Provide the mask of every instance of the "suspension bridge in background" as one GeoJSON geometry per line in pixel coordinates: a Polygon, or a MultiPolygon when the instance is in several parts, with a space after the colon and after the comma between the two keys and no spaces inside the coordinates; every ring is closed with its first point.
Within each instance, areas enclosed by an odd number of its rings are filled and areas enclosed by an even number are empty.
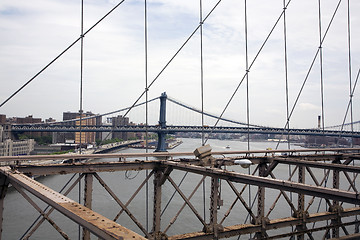
{"type": "MultiPolygon", "coordinates": [[[[309,68],[291,107],[289,103],[287,57],[287,12],[293,1],[284,1],[279,15],[251,62],[248,57],[247,0],[244,1],[246,61],[245,72],[220,115],[208,113],[203,108],[199,109],[169,97],[164,93],[159,97],[148,101],[148,93],[163,72],[179,54],[196,33],[200,33],[201,49],[201,91],[199,95],[203,96],[203,26],[210,24],[209,20],[220,5],[220,0],[203,16],[202,1],[200,0],[199,24],[151,82],[146,81],[145,89],[131,106],[118,111],[94,116],[101,117],[122,112],[124,117],[139,106],[146,106],[146,123],[142,124],[118,126],[96,125],[82,125],[83,113],[82,99],[83,43],[84,37],[126,1],[121,1],[102,18],[86,31],[81,26],[81,35],[74,42],[1,104],[0,108],[9,101],[77,43],[81,43],[81,81],[79,118],[80,127],[68,121],[43,124],[14,124],[8,130],[12,133],[35,132],[141,132],[158,134],[158,152],[89,154],[35,155],[29,156],[0,156],[0,239],[9,236],[9,231],[16,232],[19,239],[28,239],[35,236],[38,231],[49,232],[64,239],[150,239],[154,240],[197,239],[219,239],[223,238],[240,239],[338,239],[347,240],[360,238],[360,194],[359,190],[360,148],[356,146],[345,148],[312,148],[286,149],[251,150],[248,141],[248,150],[236,149],[232,151],[214,151],[206,142],[205,135],[211,133],[274,134],[286,136],[295,135],[318,136],[355,139],[360,137],[359,122],[354,120],[353,109],[359,109],[354,103],[355,88],[359,77],[360,68],[354,82],[352,78],[350,6],[350,1],[339,1],[330,16],[326,31],[322,29],[322,4],[318,0],[319,43],[309,68]],[[266,44],[279,24],[283,22],[284,60],[284,70],[286,77],[286,125],[282,128],[251,124],[249,118],[249,100],[248,77],[266,44]],[[348,102],[342,124],[328,127],[324,126],[323,52],[324,44],[337,13],[342,5],[346,6],[349,82],[348,102]],[[319,60],[321,89],[320,98],[322,103],[321,114],[322,121],[317,128],[291,128],[290,122],[316,60],[319,60]],[[166,152],[164,144],[166,135],[180,132],[193,132],[202,133],[202,141],[189,152],[166,152]],[[246,84],[246,122],[240,122],[223,116],[241,86],[246,84]],[[175,124],[168,120],[167,101],[202,117],[202,124],[175,124]],[[19,225],[16,220],[9,223],[15,210],[7,211],[7,207],[23,198],[37,212],[37,217],[21,215],[23,209],[15,209],[30,227],[19,225]],[[150,113],[158,116],[158,122],[148,124],[148,104],[160,100],[160,111],[150,113]],[[62,186],[57,190],[47,185],[52,177],[62,186]],[[9,189],[16,189],[16,199],[7,203],[7,196],[14,194],[9,189]],[[204,117],[212,118],[213,126],[205,125],[204,117]],[[14,226],[25,231],[12,230],[14,226]],[[120,173],[124,173],[125,179],[120,177],[120,173]],[[142,98],[146,99],[143,103],[139,103],[142,98]]],[[[147,1],[144,1],[145,11],[145,51],[147,51],[147,1]]]]}
{"type": "MultiPolygon", "coordinates": [[[[166,135],[171,134],[192,132],[199,133],[230,133],[253,134],[275,134],[284,136],[293,135],[314,136],[333,137],[360,138],[360,132],[358,129],[360,125],[360,121],[332,127],[327,127],[326,129],[316,128],[308,129],[278,128],[255,125],[252,125],[237,121],[220,117],[209,113],[202,113],[205,115],[216,120],[221,120],[226,123],[236,124],[241,126],[211,126],[177,125],[167,124],[166,115],[166,101],[170,101],[175,104],[198,114],[202,114],[201,110],[195,108],[180,102],[172,98],[168,98],[165,92],[159,97],[151,100],[151,102],[157,99],[160,99],[159,116],[158,124],[154,125],[149,125],[139,124],[116,126],[110,125],[82,125],[81,130],[79,125],[70,124],[71,122],[80,121],[75,119],[73,120],[57,123],[23,124],[14,124],[7,130],[14,133],[35,132],[121,132],[150,132],[158,134],[158,144],[157,151],[166,151],[165,142],[166,135]],[[352,126],[352,130],[344,130],[344,126],[352,126]],[[332,130],[329,128],[335,128],[332,130]]],[[[103,114],[85,118],[84,119],[96,118],[100,116],[105,116],[108,114],[103,114]]],[[[131,108],[130,107],[122,109],[124,111],[131,108]]],[[[136,106],[140,106],[146,103],[143,103],[136,106]]]]}

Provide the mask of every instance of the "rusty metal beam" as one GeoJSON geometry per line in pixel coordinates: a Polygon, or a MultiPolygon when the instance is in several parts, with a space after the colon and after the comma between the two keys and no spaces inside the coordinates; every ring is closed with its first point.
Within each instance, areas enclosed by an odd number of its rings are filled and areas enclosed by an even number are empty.
{"type": "MultiPolygon", "coordinates": [[[[35,220],[35,221],[33,224],[37,223],[34,225],[30,228],[28,232],[23,235],[26,235],[22,238],[25,239],[29,239],[34,232],[38,229],[45,220],[45,219],[43,216],[39,221],[39,218],[35,220]]],[[[64,194],[66,196],[70,193],[79,182],[82,179],[83,175],[82,175],[77,178],[64,194]]],[[[46,213],[47,217],[48,216],[54,211],[54,208],[52,206],[46,213]]],[[[48,207],[43,211],[45,212],[48,207]]],[[[41,214],[40,217],[42,216],[41,214]]]]}
{"type": "MultiPolygon", "coordinates": [[[[85,174],[85,180],[84,199],[84,206],[90,209],[92,209],[92,202],[93,184],[93,175],[91,174],[85,174]]],[[[90,231],[85,228],[83,228],[83,240],[90,240],[90,231]]]]}
{"type": "Polygon", "coordinates": [[[310,167],[323,169],[327,169],[340,171],[349,172],[360,173],[360,167],[356,166],[352,166],[336,163],[327,163],[317,162],[305,160],[300,160],[288,158],[274,158],[273,160],[280,163],[285,164],[289,164],[293,165],[310,167]]]}
{"type": "MultiPolygon", "coordinates": [[[[166,233],[170,227],[174,224],[180,214],[186,205],[187,204],[185,201],[184,203],[181,208],[180,208],[176,214],[172,219],[167,227],[165,228],[164,233],[166,233]]],[[[197,185],[194,189],[192,193],[189,196],[188,200],[190,201],[193,196],[197,190],[204,181],[206,177],[204,176],[203,176],[199,183],[197,185]]]]}
{"type": "Polygon", "coordinates": [[[93,175],[110,195],[119,205],[128,215],[132,221],[136,224],[143,233],[148,237],[150,236],[146,229],[142,226],[142,225],[135,217],[127,207],[122,202],[117,196],[111,189],[97,173],[94,173],[93,175]]]}
{"type": "MultiPolygon", "coordinates": [[[[88,159],[111,158],[118,158],[116,159],[125,158],[152,157],[157,157],[170,158],[180,156],[194,156],[194,152],[155,152],[151,153],[123,153],[101,154],[84,154],[78,155],[74,154],[52,155],[43,155],[21,156],[0,156],[0,162],[15,161],[24,161],[33,160],[42,161],[47,160],[70,159],[88,159]]],[[[308,152],[313,153],[319,153],[332,152],[340,154],[344,154],[347,152],[354,153],[353,157],[358,158],[359,154],[360,148],[322,148],[318,149],[314,148],[315,149],[295,149],[273,150],[251,150],[237,151],[218,151],[212,152],[212,155],[243,155],[260,154],[269,155],[277,153],[285,153],[291,155],[295,153],[304,153],[308,152]]],[[[347,154],[346,156],[351,157],[351,154],[347,154]]],[[[322,155],[326,156],[325,154],[322,155]]]]}
{"type": "Polygon", "coordinates": [[[130,170],[134,170],[153,169],[158,162],[156,161],[134,161],[132,162],[113,162],[91,163],[85,163],[63,164],[57,164],[35,165],[26,165],[16,166],[17,170],[25,174],[33,176],[40,175],[68,174],[71,173],[83,173],[106,172],[123,171],[130,170]]]}
{"type": "Polygon", "coordinates": [[[171,166],[175,169],[192,172],[198,174],[204,175],[212,177],[216,177],[234,182],[236,182],[258,186],[268,187],[269,188],[298,193],[318,197],[326,198],[354,204],[358,204],[360,200],[360,194],[358,193],[335,189],[327,188],[305,184],[282,180],[272,179],[263,177],[253,176],[245,174],[233,172],[212,168],[205,168],[197,166],[169,161],[164,162],[160,162],[165,166],[171,166]]]}
{"type": "MultiPolygon", "coordinates": [[[[135,197],[140,191],[145,184],[149,182],[148,181],[152,175],[153,175],[154,171],[151,171],[150,174],[147,175],[143,182],[142,182],[134,193],[125,204],[125,207],[127,207],[132,201],[135,197]]],[[[114,221],[118,221],[117,220],[124,211],[123,207],[119,212],[114,219],[114,221]]]]}
{"type": "Polygon", "coordinates": [[[104,239],[122,239],[120,238],[129,239],[146,239],[138,234],[114,222],[74,201],[36,181],[17,171],[13,171],[8,167],[0,167],[0,173],[8,177],[11,184],[14,183],[19,185],[43,201],[50,205],[75,222],[91,231],[95,235],[104,239]]]}
{"type": "Polygon", "coordinates": [[[59,232],[61,236],[65,239],[70,239],[66,233],[62,231],[60,227],[51,219],[49,218],[48,214],[47,214],[43,211],[41,209],[26,193],[22,190],[20,185],[17,184],[19,183],[12,182],[12,184],[17,191],[36,209],[43,217],[43,218],[47,220],[51,226],[53,226],[55,230],[59,232]]]}
{"type": "MultiPolygon", "coordinates": [[[[224,227],[224,230],[218,233],[220,238],[227,238],[240,235],[253,233],[261,231],[262,226],[258,224],[259,225],[249,224],[240,224],[224,227]]],[[[264,226],[266,230],[270,230],[283,228],[288,227],[302,223],[303,219],[301,218],[288,217],[288,218],[277,219],[271,220],[264,226]]],[[[167,239],[172,240],[206,240],[212,238],[212,233],[198,232],[192,232],[194,233],[189,233],[171,236],[167,239]]],[[[316,222],[329,220],[338,218],[337,213],[324,212],[322,213],[309,214],[306,218],[306,223],[316,222]]],[[[342,217],[346,217],[355,216],[360,214],[360,207],[354,208],[344,209],[342,213],[342,217]]],[[[301,233],[309,233],[331,228],[334,226],[328,226],[324,228],[312,229],[307,229],[302,232],[301,233]]],[[[357,221],[353,222],[343,224],[345,225],[353,225],[357,223],[357,221]]],[[[300,234],[295,232],[292,235],[300,234]]],[[[291,234],[288,234],[289,237],[291,234]]]]}
{"type": "Polygon", "coordinates": [[[332,238],[328,240],[356,240],[360,239],[360,233],[356,233],[358,234],[347,235],[342,237],[336,238],[332,238]]]}

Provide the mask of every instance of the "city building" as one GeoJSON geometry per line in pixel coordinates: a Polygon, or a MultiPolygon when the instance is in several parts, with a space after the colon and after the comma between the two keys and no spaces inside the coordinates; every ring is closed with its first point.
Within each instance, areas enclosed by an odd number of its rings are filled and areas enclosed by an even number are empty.
{"type": "Polygon", "coordinates": [[[6,115],[0,114],[0,125],[2,125],[6,124],[6,115]]]}
{"type": "MultiPolygon", "coordinates": [[[[96,139],[101,139],[101,133],[91,132],[66,132],[60,133],[55,134],[53,142],[56,143],[69,143],[84,144],[95,143],[96,139]]],[[[80,113],[76,112],[63,112],[63,125],[70,125],[75,126],[80,129],[80,125],[82,126],[90,126],[101,125],[102,117],[96,117],[96,115],[89,111],[81,114],[81,124],[80,124],[80,113]],[[78,119],[79,120],[75,121],[70,121],[78,119]]]]}
{"type": "MultiPolygon", "coordinates": [[[[134,123],[130,122],[128,117],[124,117],[121,115],[120,115],[116,117],[113,117],[111,121],[113,127],[130,126],[135,125],[134,123]]],[[[136,134],[131,132],[113,132],[112,134],[112,138],[116,138],[124,140],[127,140],[132,139],[136,137],[136,134]]]]}
{"type": "Polygon", "coordinates": [[[0,142],[0,156],[10,156],[29,155],[34,149],[35,143],[34,139],[28,139],[20,141],[14,141],[10,139],[7,139],[2,142],[0,142]]]}

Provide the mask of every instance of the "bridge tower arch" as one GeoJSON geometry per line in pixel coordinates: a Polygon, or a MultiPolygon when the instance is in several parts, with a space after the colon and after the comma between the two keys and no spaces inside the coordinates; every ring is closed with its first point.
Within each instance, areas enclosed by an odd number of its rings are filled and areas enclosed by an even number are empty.
{"type": "MultiPolygon", "coordinates": [[[[167,97],[166,92],[165,92],[161,94],[160,99],[160,107],[159,126],[160,130],[166,129],[166,103],[167,97]]],[[[166,133],[162,131],[159,131],[157,132],[158,136],[158,144],[156,149],[155,152],[166,152],[166,141],[165,136],[166,138],[166,133]]]]}

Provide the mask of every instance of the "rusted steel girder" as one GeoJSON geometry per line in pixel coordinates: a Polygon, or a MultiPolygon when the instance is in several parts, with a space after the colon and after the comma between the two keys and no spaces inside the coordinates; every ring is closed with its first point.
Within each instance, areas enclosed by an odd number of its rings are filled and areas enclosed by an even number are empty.
{"type": "MultiPolygon", "coordinates": [[[[269,220],[264,227],[260,224],[241,224],[224,227],[223,231],[219,232],[218,235],[219,238],[227,238],[240,235],[253,233],[261,231],[262,226],[267,231],[277,229],[284,228],[300,224],[305,220],[301,218],[290,217],[286,218],[269,220]]],[[[198,232],[192,232],[194,233],[189,233],[171,236],[167,239],[172,240],[205,240],[210,239],[213,237],[212,233],[198,232]]],[[[320,213],[309,214],[306,218],[306,223],[319,222],[338,218],[338,214],[330,212],[324,212],[320,213]]],[[[355,216],[360,214],[360,207],[344,209],[341,214],[342,217],[347,218],[345,217],[355,216]]],[[[301,234],[305,233],[309,233],[334,228],[330,225],[324,228],[310,229],[304,230],[301,234]]],[[[300,233],[294,232],[284,235],[288,236],[292,236],[297,235],[300,233]]],[[[349,225],[354,225],[356,222],[350,222],[349,225]]],[[[346,222],[342,224],[347,225],[346,222]]],[[[271,238],[271,236],[268,237],[271,238]]]]}
{"type": "MultiPolygon", "coordinates": [[[[92,209],[92,202],[93,184],[93,175],[88,173],[89,174],[85,174],[85,180],[84,199],[84,206],[90,209],[92,209]]],[[[85,228],[83,228],[83,240],[90,240],[90,231],[85,228]]]]}
{"type": "Polygon", "coordinates": [[[360,200],[360,194],[356,192],[353,192],[316,186],[288,181],[255,176],[223,170],[218,169],[214,168],[207,168],[186,164],[168,161],[160,163],[166,166],[171,166],[175,169],[192,172],[197,174],[204,175],[212,177],[216,177],[234,182],[249,184],[257,186],[261,186],[280,190],[293,192],[303,194],[345,202],[355,204],[359,204],[360,200]]]}
{"type": "MultiPolygon", "coordinates": [[[[62,159],[88,159],[111,158],[126,158],[149,157],[162,157],[168,159],[173,157],[184,156],[194,156],[194,152],[155,152],[153,153],[123,153],[101,154],[74,154],[52,155],[41,155],[19,156],[0,156],[0,162],[15,161],[21,162],[30,160],[35,161],[55,160],[62,159]]],[[[273,154],[280,153],[291,155],[295,156],[294,153],[319,153],[332,152],[349,157],[353,157],[358,160],[360,156],[360,148],[321,148],[319,149],[296,149],[274,150],[253,150],[249,151],[245,150],[239,151],[217,151],[211,152],[212,156],[221,155],[244,155],[249,156],[255,154],[255,155],[264,154],[265,156],[269,156],[273,154]],[[348,152],[352,153],[350,156],[348,152]]],[[[328,154],[319,154],[325,156],[328,154]]]]}
{"type": "Polygon", "coordinates": [[[1,175],[8,176],[9,181],[19,185],[40,199],[56,209],[60,212],[80,225],[84,227],[100,238],[107,239],[145,239],[145,238],[134,232],[114,222],[74,201],[36,181],[17,171],[10,170],[10,167],[0,167],[0,171],[1,175]]]}
{"type": "Polygon", "coordinates": [[[123,171],[130,170],[134,170],[153,169],[158,163],[158,161],[134,161],[132,162],[113,162],[91,163],[85,163],[63,164],[57,164],[35,165],[24,165],[16,166],[17,170],[25,174],[33,176],[42,175],[68,174],[71,173],[83,173],[106,172],[123,171]]]}
{"type": "Polygon", "coordinates": [[[288,164],[293,165],[310,167],[323,169],[327,169],[340,171],[349,172],[360,173],[360,167],[358,166],[354,166],[342,164],[338,162],[332,163],[326,163],[313,161],[305,160],[301,160],[295,159],[291,157],[287,158],[280,158],[276,157],[272,159],[274,160],[272,161],[284,164],[288,164]]]}

